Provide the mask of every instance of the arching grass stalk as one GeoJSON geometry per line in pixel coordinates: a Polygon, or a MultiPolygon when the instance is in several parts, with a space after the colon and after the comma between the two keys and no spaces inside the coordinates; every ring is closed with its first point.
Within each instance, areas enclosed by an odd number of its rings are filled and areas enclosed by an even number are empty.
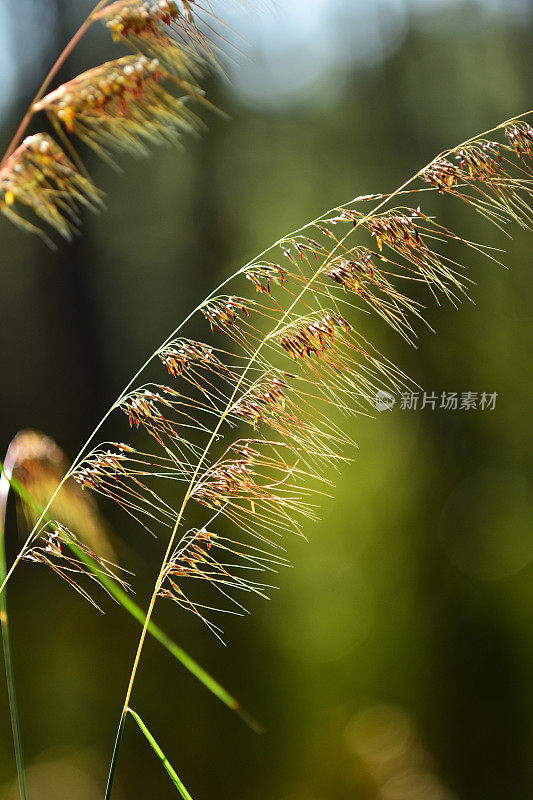
{"type": "MultiPolygon", "coordinates": [[[[298,304],[304,299],[324,270],[324,264],[320,264],[277,321],[272,329],[263,336],[243,369],[204,449],[192,473],[172,531],[154,587],[147,612],[145,625],[140,637],[133,664],[120,717],[105,796],[106,800],[110,799],[117,763],[119,750],[132,693],[140,661],[147,630],[154,610],[156,600],[162,589],[163,582],[168,572],[177,534],[187,505],[194,492],[196,482],[213,444],[218,439],[219,431],[233,408],[237,397],[250,371],[260,359],[261,354],[266,345],[274,341],[278,332],[284,329],[285,324],[298,304]]],[[[389,195],[380,195],[380,201],[368,212],[352,217],[354,228],[340,238],[327,253],[327,263],[334,263],[336,254],[343,251],[345,240],[356,230],[379,218],[378,214],[384,206],[406,191],[421,176],[433,175],[433,171],[442,164],[449,154],[464,151],[470,143],[482,138],[477,136],[465,141],[451,151],[441,153],[389,195]]],[[[480,135],[483,137],[516,121],[518,117],[499,125],[480,135]]],[[[310,228],[332,212],[327,212],[305,228],[310,228]]],[[[235,274],[246,272],[248,264],[235,274]]],[[[290,239],[292,234],[280,240],[284,242],[290,239]]],[[[310,240],[311,244],[308,249],[318,245],[310,240]]],[[[257,262],[262,255],[249,263],[257,262]]],[[[343,205],[335,210],[341,210],[343,205]]]]}
{"type": "MultiPolygon", "coordinates": [[[[153,607],[170,568],[182,576],[188,574],[182,564],[173,564],[173,548],[184,511],[193,494],[195,498],[209,497],[209,484],[205,484],[201,495],[196,484],[214,442],[217,441],[222,424],[234,415],[249,415],[251,406],[237,402],[239,392],[244,387],[246,395],[254,388],[248,385],[248,376],[257,366],[272,368],[262,352],[277,344],[296,359],[313,353],[319,358],[324,350],[323,331],[333,338],[336,326],[349,327],[341,316],[334,316],[322,306],[323,298],[337,306],[338,301],[324,283],[324,275],[342,284],[345,292],[355,292],[362,299],[376,304],[376,295],[369,294],[363,285],[383,287],[393,304],[373,305],[396,328],[406,325],[402,310],[398,311],[395,298],[406,299],[392,293],[389,282],[380,283],[379,273],[368,266],[368,261],[349,261],[361,255],[361,247],[350,250],[344,244],[349,235],[362,229],[369,229],[378,245],[379,254],[366,250],[365,258],[374,258],[408,271],[402,276],[432,284],[453,300],[456,297],[447,285],[463,290],[454,270],[447,265],[457,266],[457,263],[446,257],[444,261],[425,244],[424,238],[435,241],[455,241],[480,252],[488,251],[442,228],[418,209],[392,209],[391,211],[382,211],[387,204],[401,195],[439,189],[465,201],[477,211],[502,228],[502,222],[528,220],[524,199],[519,195],[519,190],[530,194],[530,179],[510,177],[504,170],[513,151],[520,159],[518,169],[524,174],[524,159],[530,155],[530,127],[518,122],[530,112],[511,119],[480,135],[467,140],[454,149],[445,151],[391,194],[356,198],[317,217],[315,220],[284,236],[220,284],[220,286],[175,329],[163,345],[151,355],[128,384],[117,400],[94,429],[41,515],[0,587],[0,593],[21,558],[38,533],[52,502],[68,477],[74,476],[83,484],[95,488],[91,475],[106,476],[111,464],[111,473],[116,479],[127,453],[136,453],[131,447],[119,445],[121,454],[106,453],[97,448],[86,454],[97,432],[115,409],[129,410],[130,424],[146,424],[152,434],[160,435],[151,420],[160,418],[152,416],[152,403],[161,400],[159,395],[145,389],[141,393],[129,392],[148,364],[158,357],[165,360],[172,374],[180,375],[192,352],[201,364],[214,364],[208,350],[198,350],[198,343],[188,345],[188,356],[184,350],[175,350],[176,336],[185,324],[200,309],[213,325],[231,326],[239,303],[248,316],[242,299],[232,297],[219,300],[220,290],[241,274],[253,280],[258,290],[271,294],[268,279],[280,283],[282,288],[288,289],[293,298],[288,307],[276,306],[282,314],[264,336],[256,337],[257,332],[247,341],[244,337],[245,352],[251,355],[236,378],[205,449],[198,451],[199,459],[194,464],[185,463],[184,477],[189,484],[175,522],[146,615],[122,711],[108,785],[108,797],[112,786],[118,748],[146,634],[150,630],[153,607]],[[302,281],[297,274],[283,288],[285,270],[270,261],[260,261],[278,245],[296,266],[298,263],[290,252],[293,247],[304,264],[310,264],[307,252],[313,253],[317,262],[319,252],[324,262],[302,281]],[[503,128],[511,145],[498,145],[483,138],[503,128]],[[395,256],[408,262],[402,265],[381,255],[383,243],[399,255],[395,256]],[[338,239],[330,226],[340,223],[351,224],[350,231],[338,239]],[[367,214],[350,207],[369,200],[379,200],[367,214]],[[323,236],[329,237],[327,247],[306,236],[308,232],[319,230],[323,236]],[[320,320],[309,313],[308,293],[319,308],[320,320]],[[431,188],[410,188],[418,177],[431,184],[431,188]],[[366,277],[362,284],[354,279],[356,269],[366,277]],[[80,466],[84,459],[90,465],[92,457],[96,470],[80,466]],[[460,167],[454,166],[447,158],[454,157],[460,159],[460,167]],[[297,305],[305,310],[304,316],[294,316],[297,305]],[[270,275],[264,285],[260,276],[270,275]],[[500,160],[497,162],[493,158],[495,152],[500,160]],[[298,287],[293,295],[291,286],[298,287]],[[319,350],[313,342],[321,343],[319,350]],[[500,146],[505,154],[502,156],[500,146]]],[[[200,540],[206,542],[208,550],[212,541],[210,532],[200,531],[190,540],[194,548],[200,540]]],[[[223,461],[216,477],[220,486],[230,480],[223,461]]],[[[324,455],[309,452],[309,459],[326,458],[327,461],[336,456],[326,450],[324,455]]],[[[359,346],[355,349],[376,365],[379,363],[359,346]]],[[[330,393],[338,387],[326,381],[324,392],[330,393]]],[[[287,471],[287,479],[297,474],[296,464],[287,471]]],[[[262,415],[254,410],[254,429],[262,415]]],[[[350,410],[343,403],[337,405],[342,414],[350,410]]],[[[239,589],[245,586],[253,592],[257,587],[239,582],[239,589]]],[[[275,402],[271,390],[265,396],[269,403],[275,402]]],[[[251,498],[251,513],[255,514],[255,501],[251,498]]],[[[175,433],[172,427],[164,429],[173,437],[175,433]]],[[[284,405],[277,407],[276,414],[283,412],[284,405]]],[[[272,495],[268,502],[281,502],[272,495]]],[[[234,470],[237,465],[231,463],[227,469],[234,470]]],[[[246,459],[250,459],[249,449],[246,447],[246,459]]],[[[235,512],[230,504],[228,515],[235,512]]],[[[280,442],[269,442],[279,448],[280,442]]],[[[338,369],[333,361],[330,368],[338,369]]],[[[280,485],[280,482],[271,485],[270,488],[280,485]]],[[[168,508],[161,510],[168,515],[168,508]]]]}
{"type": "MultiPolygon", "coordinates": [[[[303,533],[301,519],[316,519],[316,499],[353,444],[339,418],[360,414],[380,386],[399,388],[408,380],[340,312],[364,307],[375,312],[410,342],[416,335],[408,315],[421,319],[420,304],[399,291],[395,282],[416,281],[454,302],[466,294],[462,266],[446,248],[460,246],[495,259],[490,249],[447,230],[418,206],[421,192],[433,190],[459,199],[505,232],[509,221],[531,227],[533,129],[523,114],[442,153],[390,194],[366,195],[330,210],[277,242],[220,284],[147,360],[93,431],[50,499],[0,587],[1,593],[21,558],[49,564],[48,552],[60,560],[70,532],[57,520],[49,521],[50,506],[69,476],[82,486],[114,500],[147,528],[156,524],[171,532],[141,631],[121,713],[106,793],[111,794],[121,738],[144,645],[158,595],[196,614],[218,636],[219,627],[207,619],[203,609],[217,610],[190,599],[181,585],[206,581],[234,605],[244,610],[228,590],[264,595],[268,585],[243,576],[242,569],[270,573],[285,562],[274,538],[288,532],[303,533]],[[94,436],[115,409],[127,414],[130,425],[149,435],[148,451],[115,441],[93,446],[94,436]],[[228,335],[238,352],[176,336],[198,310],[215,331],[228,335]],[[134,385],[146,366],[158,357],[172,377],[183,380],[188,393],[160,384],[134,385]],[[190,500],[217,513],[202,528],[187,531],[176,541],[190,500]],[[152,489],[154,481],[182,481],[186,488],[178,508],[174,508],[152,489]],[[251,280],[262,301],[218,292],[240,276],[251,280]],[[217,458],[215,445],[244,420],[254,433],[234,439],[217,458]],[[209,525],[219,515],[231,521],[246,537],[232,540],[209,525]],[[400,195],[417,195],[410,205],[391,206],[400,195]],[[347,242],[354,232],[372,239],[369,245],[347,242]],[[502,129],[504,143],[485,137],[502,129]],[[245,539],[250,536],[262,543],[259,549],[245,539]]],[[[106,159],[108,147],[145,154],[147,143],[165,141],[194,126],[186,100],[204,98],[195,78],[197,64],[209,61],[209,50],[194,16],[201,4],[168,2],[141,4],[136,0],[121,0],[102,19],[118,37],[135,36],[134,54],[96,66],[41,98],[57,67],[29,111],[44,110],[71,153],[70,136],[76,136],[106,159]],[[179,87],[180,97],[166,91],[168,86],[179,87]]],[[[27,114],[0,169],[0,211],[26,229],[47,236],[16,210],[24,205],[68,238],[76,227],[79,204],[98,209],[100,194],[47,134],[37,134],[16,147],[29,118],[27,114]]],[[[100,2],[61,56],[63,61],[104,4],[100,2]]]]}
{"type": "MultiPolygon", "coordinates": [[[[311,221],[286,234],[267,247],[237,271],[226,278],[214,289],[200,305],[196,306],[170,334],[160,347],[151,354],[128,382],[120,394],[95,427],[79,451],[72,464],[43,510],[41,517],[37,521],[7,574],[0,584],[0,594],[7,583],[55,498],[64,484],[73,474],[86,455],[88,449],[107,420],[120,405],[150,364],[156,360],[163,349],[172,342],[189,321],[194,317],[202,306],[215,297],[240,274],[245,274],[252,265],[288,240],[317,225],[326,217],[341,209],[348,207],[360,198],[355,197],[340,206],[336,206],[324,212],[311,221]]],[[[514,122],[523,119],[532,114],[530,110],[507,120],[496,126],[466,140],[455,148],[443,151],[430,162],[425,169],[459,149],[465,147],[481,138],[505,128],[514,122]]],[[[404,191],[424,170],[420,170],[399,189],[389,195],[375,195],[383,198],[374,211],[369,213],[357,223],[359,227],[373,213],[381,208],[391,199],[402,195],[404,191]]],[[[435,191],[434,187],[415,190],[420,192],[435,191]]]]}

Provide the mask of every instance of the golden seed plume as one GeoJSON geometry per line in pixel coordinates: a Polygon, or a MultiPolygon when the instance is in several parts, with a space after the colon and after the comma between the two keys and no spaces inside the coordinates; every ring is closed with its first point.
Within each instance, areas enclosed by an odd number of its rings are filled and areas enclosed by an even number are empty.
{"type": "MultiPolygon", "coordinates": [[[[169,76],[157,60],[142,56],[126,56],[91,69],[50,93],[34,106],[34,111],[45,111],[57,127],[62,126],[66,132],[77,136],[100,155],[106,156],[108,147],[143,155],[148,153],[147,144],[176,140],[176,136],[183,132],[194,130],[197,124],[194,114],[185,105],[190,94],[177,98],[164,88],[161,82],[169,76]]],[[[187,84],[188,91],[201,97],[201,91],[187,84]]]]}
{"type": "Polygon", "coordinates": [[[211,107],[198,83],[198,78],[207,64],[218,66],[214,53],[217,37],[210,10],[191,0],[120,0],[101,9],[90,21],[100,20],[109,28],[115,41],[123,41],[132,47],[134,54],[115,59],[90,69],[35,100],[19,130],[24,130],[32,116],[40,111],[46,113],[69,157],[50,136],[43,134],[28,137],[3,164],[0,170],[0,211],[24,230],[38,235],[51,245],[51,241],[38,222],[45,222],[68,240],[79,226],[79,206],[97,210],[102,208],[102,196],[88,178],[72,139],[77,137],[114,168],[114,151],[126,151],[134,155],[147,155],[152,144],[181,142],[182,134],[196,132],[202,123],[189,105],[192,100],[211,107]],[[20,212],[23,206],[30,209],[36,219],[29,219],[20,212]]]}
{"type": "Polygon", "coordinates": [[[21,215],[19,208],[23,206],[31,210],[35,215],[58,231],[63,237],[70,239],[79,224],[78,208],[84,206],[94,211],[102,208],[102,196],[89,179],[82,175],[56,142],[48,134],[40,133],[26,138],[0,171],[0,210],[19,226],[29,231],[44,235],[32,222],[21,215]]]}
{"type": "MultiPolygon", "coordinates": [[[[103,22],[111,32],[114,41],[123,41],[149,57],[160,59],[169,71],[174,72],[181,77],[194,75],[205,60],[213,61],[213,46],[201,28],[200,4],[188,2],[175,2],[171,0],[119,0],[101,10],[95,17],[103,22]]],[[[204,16],[208,16],[207,10],[203,9],[204,16]]]]}

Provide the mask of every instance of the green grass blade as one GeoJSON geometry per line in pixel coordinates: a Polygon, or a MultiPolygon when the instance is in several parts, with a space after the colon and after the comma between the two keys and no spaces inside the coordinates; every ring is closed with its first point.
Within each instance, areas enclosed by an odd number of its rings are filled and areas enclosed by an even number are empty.
{"type": "MultiPolygon", "coordinates": [[[[22,747],[20,725],[15,686],[14,673],[12,660],[7,605],[7,593],[5,589],[0,595],[0,622],[2,645],[4,656],[9,706],[15,755],[19,790],[21,800],[27,800],[27,794],[23,753],[22,747]]],[[[5,518],[9,485],[6,474],[2,472],[0,478],[0,530],[0,582],[4,580],[7,573],[7,568],[5,542],[5,518]]]]}
{"type": "MultiPolygon", "coordinates": [[[[150,620],[147,631],[164,647],[192,674],[212,693],[243,720],[255,732],[260,733],[262,729],[259,723],[243,709],[239,702],[214,678],[204,669],[184,650],[180,647],[160,628],[150,620]]],[[[95,576],[100,583],[118,603],[143,626],[146,618],[144,612],[121,587],[108,577],[92,559],[72,542],[69,546],[71,550],[87,567],[95,576]]],[[[30,506],[40,514],[42,510],[20,483],[14,478],[10,476],[9,481],[13,490],[18,494],[22,501],[30,506]]],[[[3,464],[0,460],[0,470],[7,479],[7,474],[3,470],[3,464]]],[[[46,514],[45,518],[51,519],[46,514]]]]}
{"type": "Polygon", "coordinates": [[[104,800],[110,800],[111,796],[118,757],[121,742],[125,723],[125,715],[121,715],[121,717],[114,745],[111,763],[109,771],[104,800]]]}
{"type": "Polygon", "coordinates": [[[165,769],[184,800],[192,800],[191,796],[183,784],[179,777],[150,732],[137,713],[128,707],[128,713],[132,715],[141,730],[157,756],[161,761],[165,769]]]}

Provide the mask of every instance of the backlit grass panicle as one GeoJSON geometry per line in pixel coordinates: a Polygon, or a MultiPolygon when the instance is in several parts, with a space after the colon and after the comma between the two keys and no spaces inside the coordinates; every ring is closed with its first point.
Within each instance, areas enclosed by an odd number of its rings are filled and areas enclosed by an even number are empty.
{"type": "Polygon", "coordinates": [[[336,466],[338,462],[344,460],[343,452],[354,444],[350,437],[338,427],[329,422],[327,414],[317,408],[319,397],[314,394],[311,382],[299,381],[302,385],[298,388],[296,374],[272,370],[264,373],[237,400],[229,410],[229,417],[235,417],[250,424],[255,432],[267,427],[283,438],[284,442],[294,446],[301,463],[305,463],[316,472],[336,466]]]}
{"type": "MultiPolygon", "coordinates": [[[[167,374],[167,381],[130,386],[115,405],[135,433],[134,442],[107,442],[92,449],[73,466],[72,475],[80,486],[113,500],[154,535],[169,530],[173,556],[165,559],[156,592],[207,619],[209,603],[185,600],[180,591],[182,578],[199,577],[228,594],[249,586],[241,564],[216,562],[217,546],[229,523],[240,533],[231,544],[234,552],[254,546],[278,564],[287,533],[303,534],[307,522],[317,518],[321,496],[331,493],[333,476],[354,451],[345,423],[352,416],[372,413],[377,390],[399,391],[411,382],[364,334],[364,312],[372,311],[410,341],[416,338],[415,323],[423,318],[422,301],[410,298],[407,289],[426,286],[435,297],[442,296],[455,303],[466,294],[469,282],[462,262],[471,250],[494,259],[492,250],[442,226],[424,207],[428,193],[437,192],[458,198],[499,226],[512,222],[529,223],[533,134],[528,123],[519,118],[482,137],[440,155],[400,189],[390,194],[365,195],[330,211],[283,239],[237,272],[195,310],[205,322],[205,338],[192,340],[176,332],[153,354],[167,374]],[[202,529],[186,525],[188,505],[216,514],[202,529]]],[[[151,101],[159,104],[159,67],[142,56],[130,56],[88,72],[41,101],[70,132],[116,138],[136,141],[137,129],[146,124],[151,101]],[[89,96],[104,81],[101,98],[89,96]],[[125,76],[124,82],[114,82],[117,74],[125,76]]]]}
{"type": "Polygon", "coordinates": [[[68,239],[80,227],[79,207],[102,210],[102,196],[89,179],[75,145],[76,137],[115,168],[115,152],[125,151],[136,156],[149,154],[151,145],[165,143],[180,144],[183,134],[196,132],[202,123],[190,106],[192,100],[211,107],[197,81],[208,64],[218,67],[215,53],[219,36],[214,26],[214,17],[209,8],[190,0],[120,0],[110,4],[101,3],[80,29],[54,66],[24,118],[0,167],[0,212],[25,230],[40,235],[48,244],[53,244],[39,223],[46,223],[68,239]],[[114,41],[126,42],[133,50],[133,54],[114,59],[90,69],[45,94],[61,64],[82,35],[94,21],[101,21],[110,29],[114,41]],[[39,112],[46,113],[64,149],[45,133],[28,137],[17,147],[32,117],[39,112]],[[24,206],[34,213],[29,219],[22,212],[24,206]]]}
{"type": "Polygon", "coordinates": [[[111,578],[125,590],[130,586],[121,575],[121,571],[119,567],[96,553],[88,546],[80,541],[68,528],[58,521],[51,521],[44,524],[35,537],[31,546],[26,549],[23,558],[27,561],[47,566],[94,606],[98,607],[88,590],[80,583],[80,579],[95,583],[99,586],[103,585],[99,578],[101,574],[111,578]],[[73,552],[89,558],[97,568],[95,571],[91,570],[82,559],[73,554],[73,552]]]}
{"type": "Polygon", "coordinates": [[[192,529],[183,536],[179,545],[171,556],[165,569],[158,595],[163,598],[173,600],[182,609],[194,613],[222,641],[222,629],[211,620],[206,612],[213,611],[241,615],[247,613],[245,608],[237,598],[241,593],[250,593],[266,598],[266,591],[274,587],[252,578],[248,574],[274,573],[289,563],[280,555],[269,553],[256,546],[243,544],[213,532],[207,525],[200,529],[192,529]],[[195,583],[203,583],[214,589],[222,606],[214,607],[192,597],[188,587],[195,583]]]}
{"type": "Polygon", "coordinates": [[[22,215],[22,208],[29,209],[38,218],[52,227],[68,240],[80,223],[78,212],[80,205],[96,211],[103,207],[101,194],[87,177],[83,175],[54,140],[48,134],[40,133],[26,138],[0,171],[0,209],[8,218],[27,231],[37,233],[46,238],[36,224],[22,215]]]}
{"type": "Polygon", "coordinates": [[[16,435],[8,447],[2,473],[4,517],[10,481],[14,481],[17,487],[17,499],[25,517],[33,528],[20,557],[25,561],[48,566],[94,606],[98,607],[83,584],[95,582],[111,594],[101,577],[109,579],[124,589],[128,588],[121,569],[110,560],[114,555],[108,536],[108,531],[91,497],[86,497],[70,478],[59,485],[68,466],[64,453],[52,439],[37,431],[24,429],[16,435]],[[76,529],[81,530],[81,539],[74,533],[76,529]],[[52,513],[60,517],[61,521],[53,519],[52,513]],[[48,512],[40,514],[45,506],[48,512]]]}
{"type": "MultiPolygon", "coordinates": [[[[45,111],[57,127],[62,126],[67,134],[74,134],[100,155],[106,157],[109,148],[128,151],[136,155],[148,155],[147,144],[174,141],[180,133],[193,131],[197,125],[196,117],[187,107],[188,94],[178,98],[171,94],[161,83],[168,75],[157,60],[140,55],[124,57],[93,68],[55,90],[34,105],[34,111],[45,111]]],[[[202,91],[187,84],[188,89],[200,96],[202,91]]]]}
{"type": "Polygon", "coordinates": [[[103,8],[95,17],[103,22],[111,32],[114,42],[122,41],[151,58],[158,58],[171,71],[181,76],[196,74],[205,60],[214,61],[215,34],[209,21],[213,14],[199,2],[164,0],[119,0],[103,8]],[[211,43],[207,34],[211,34],[211,43]]]}
{"type": "MultiPolygon", "coordinates": [[[[175,377],[188,376],[200,369],[227,375],[231,379],[233,375],[219,358],[213,347],[201,342],[196,342],[184,339],[178,339],[163,347],[158,353],[159,357],[166,367],[169,373],[175,377]]],[[[196,381],[192,381],[197,385],[196,381]]]]}
{"type": "Polygon", "coordinates": [[[469,204],[505,232],[506,223],[513,221],[526,228],[530,228],[533,220],[531,213],[530,200],[533,194],[532,171],[533,139],[533,127],[524,119],[516,119],[502,126],[505,141],[497,141],[481,138],[458,148],[436,159],[421,172],[421,179],[434,186],[441,192],[453,195],[469,204]]]}
{"type": "Polygon", "coordinates": [[[148,435],[146,447],[130,444],[103,445],[93,450],[74,472],[79,483],[115,500],[155,535],[158,527],[172,530],[171,544],[183,525],[186,529],[164,565],[156,591],[209,621],[209,604],[186,599],[180,581],[196,576],[229,594],[248,585],[240,567],[215,561],[217,537],[222,537],[229,522],[240,532],[231,548],[259,547],[264,557],[278,558],[288,533],[302,534],[308,521],[317,518],[320,497],[331,492],[333,475],[351,455],[353,443],[345,428],[348,417],[371,413],[378,389],[397,391],[411,383],[365,335],[363,310],[373,311],[411,342],[416,336],[415,323],[423,318],[422,303],[408,296],[408,287],[426,286],[435,297],[442,296],[455,303],[466,294],[469,282],[461,259],[472,250],[492,257],[490,249],[444,227],[424,209],[427,192],[437,191],[457,197],[497,223],[528,220],[524,201],[531,193],[531,135],[528,123],[516,119],[493,132],[502,134],[500,143],[483,137],[439,156],[401,189],[388,195],[366,195],[348,202],[284,238],[227,280],[228,293],[215,292],[196,308],[207,324],[205,341],[173,335],[155,354],[170,377],[168,383],[147,384],[127,391],[117,404],[134,430],[148,435]],[[186,528],[186,510],[191,503],[216,515],[204,528],[186,528]],[[183,502],[175,504],[173,484],[182,484],[183,502]]]}
{"type": "Polygon", "coordinates": [[[125,588],[129,587],[121,574],[121,569],[112,562],[115,556],[109,537],[109,531],[92,498],[83,493],[72,479],[64,483],[57,493],[45,521],[41,522],[39,513],[36,509],[44,507],[57,490],[62,477],[68,469],[67,459],[60,447],[49,437],[35,430],[23,430],[14,437],[8,448],[4,465],[6,473],[14,478],[31,499],[32,505],[19,499],[22,510],[30,526],[37,525],[22,557],[27,561],[48,566],[95,606],[96,604],[82,582],[100,582],[98,576],[103,573],[125,588]],[[84,562],[88,557],[97,568],[95,572],[91,571],[84,562]]]}

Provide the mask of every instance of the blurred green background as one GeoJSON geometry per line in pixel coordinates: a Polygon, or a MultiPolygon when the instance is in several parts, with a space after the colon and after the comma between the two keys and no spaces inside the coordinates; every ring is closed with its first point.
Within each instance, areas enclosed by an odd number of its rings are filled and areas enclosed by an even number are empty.
{"type": "MultiPolygon", "coordinates": [[[[516,231],[506,245],[509,271],[469,254],[473,300],[457,309],[428,301],[427,317],[438,335],[421,328],[417,350],[380,323],[369,323],[373,342],[428,391],[498,392],[495,411],[391,411],[350,424],[359,447],[355,462],[342,473],[335,500],[325,502],[321,523],[308,529],[308,540],[287,543],[295,568],[281,573],[271,602],[252,601],[250,618],[224,621],[228,648],[171,604],[159,603],[155,619],[262,720],[266,733],[257,737],[157,645],[148,642],[133,700],[196,800],[524,800],[533,796],[533,608],[532,325],[531,234],[516,231]]],[[[531,107],[533,5],[526,1],[446,2],[395,0],[284,1],[273,8],[238,7],[227,18],[243,39],[227,80],[211,78],[209,94],[232,120],[205,116],[209,129],[182,151],[159,150],[149,162],[122,158],[123,176],[88,157],[90,172],[109,197],[105,216],[84,219],[83,237],[53,253],[0,219],[2,271],[0,297],[2,344],[0,445],[3,452],[18,429],[34,426],[52,436],[72,456],[140,363],[219,280],[280,235],[357,194],[392,189],[441,150],[531,107]]],[[[102,616],[43,568],[23,564],[10,585],[10,606],[24,739],[33,798],[100,799],[124,690],[138,635],[137,625],[109,600],[102,616]]],[[[91,5],[71,0],[5,0],[0,4],[1,140],[5,147],[46,68],[91,5]]],[[[124,739],[116,786],[116,799],[175,797],[166,775],[132,723],[124,739]]],[[[127,517],[106,506],[105,513],[125,542],[122,554],[135,571],[136,600],[145,608],[165,543],[147,538],[127,517]]],[[[17,797],[4,680],[0,701],[0,798],[17,797]]],[[[94,29],[64,69],[62,80],[113,55],[105,30],[94,29]]],[[[449,199],[442,204],[441,222],[497,247],[502,238],[449,199]]],[[[16,549],[15,512],[10,506],[10,549],[16,549]]]]}

